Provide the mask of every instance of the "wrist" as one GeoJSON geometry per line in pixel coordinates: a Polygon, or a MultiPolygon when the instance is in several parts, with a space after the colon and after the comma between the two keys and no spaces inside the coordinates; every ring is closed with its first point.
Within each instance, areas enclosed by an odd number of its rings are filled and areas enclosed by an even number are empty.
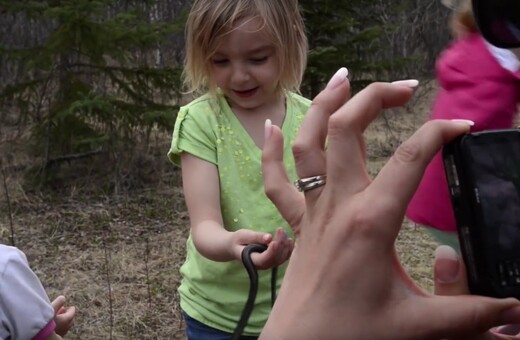
{"type": "Polygon", "coordinates": [[[239,243],[237,240],[238,236],[236,231],[227,231],[225,245],[225,249],[227,256],[230,260],[237,260],[241,261],[241,254],[239,251],[239,246],[238,248],[239,243]]]}
{"type": "Polygon", "coordinates": [[[198,252],[205,257],[213,261],[220,262],[226,262],[236,259],[232,252],[233,232],[228,231],[221,225],[206,223],[195,226],[197,227],[192,229],[192,240],[198,252]]]}

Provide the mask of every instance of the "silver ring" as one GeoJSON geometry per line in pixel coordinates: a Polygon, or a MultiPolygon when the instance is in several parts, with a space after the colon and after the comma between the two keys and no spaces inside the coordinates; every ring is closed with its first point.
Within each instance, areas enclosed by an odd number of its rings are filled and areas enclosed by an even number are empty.
{"type": "Polygon", "coordinates": [[[319,176],[315,176],[304,178],[299,179],[294,182],[294,184],[296,187],[298,191],[303,192],[322,186],[326,184],[326,180],[327,176],[325,175],[321,175],[319,176]]]}

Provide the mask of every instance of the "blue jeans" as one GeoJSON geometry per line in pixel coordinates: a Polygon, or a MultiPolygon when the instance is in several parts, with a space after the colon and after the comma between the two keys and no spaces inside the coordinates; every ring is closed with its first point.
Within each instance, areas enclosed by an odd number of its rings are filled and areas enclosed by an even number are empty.
{"type": "MultiPolygon", "coordinates": [[[[204,324],[192,318],[184,312],[182,312],[186,325],[186,335],[188,340],[230,340],[232,336],[232,333],[228,333],[211,327],[204,324]]],[[[255,336],[241,336],[239,340],[256,340],[259,338],[255,336]]]]}

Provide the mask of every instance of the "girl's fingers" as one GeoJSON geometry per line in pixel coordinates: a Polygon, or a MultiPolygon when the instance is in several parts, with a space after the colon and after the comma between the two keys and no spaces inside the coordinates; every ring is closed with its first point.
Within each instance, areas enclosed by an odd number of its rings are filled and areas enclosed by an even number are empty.
{"type": "Polygon", "coordinates": [[[293,248],[293,244],[292,240],[288,239],[285,232],[281,227],[275,232],[275,236],[270,244],[269,242],[268,248],[262,253],[253,253],[251,258],[255,266],[259,269],[265,269],[270,268],[281,265],[283,263],[289,258],[293,248]]]}
{"type": "Polygon", "coordinates": [[[234,242],[238,245],[259,244],[267,244],[272,241],[273,238],[271,234],[260,232],[255,231],[247,229],[242,229],[235,232],[237,236],[234,242]]]}
{"type": "Polygon", "coordinates": [[[257,269],[267,269],[273,267],[277,264],[277,259],[278,253],[280,249],[280,241],[272,241],[264,252],[260,253],[251,253],[251,259],[253,263],[257,269]]]}
{"type": "Polygon", "coordinates": [[[69,323],[73,320],[75,313],[75,307],[73,306],[69,307],[63,312],[65,313],[60,314],[57,316],[56,317],[57,319],[62,320],[65,322],[69,323]]]}
{"type": "Polygon", "coordinates": [[[51,304],[55,312],[56,315],[64,305],[66,300],[64,296],[60,295],[54,301],[53,300],[51,304]]]}

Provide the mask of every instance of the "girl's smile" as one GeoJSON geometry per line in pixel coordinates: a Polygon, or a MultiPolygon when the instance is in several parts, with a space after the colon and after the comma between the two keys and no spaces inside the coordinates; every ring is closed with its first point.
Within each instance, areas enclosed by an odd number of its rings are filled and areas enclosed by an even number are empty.
{"type": "Polygon", "coordinates": [[[234,93],[239,97],[244,98],[248,98],[253,96],[257,93],[258,89],[258,87],[248,90],[243,90],[241,91],[237,90],[233,90],[234,93]]]}

